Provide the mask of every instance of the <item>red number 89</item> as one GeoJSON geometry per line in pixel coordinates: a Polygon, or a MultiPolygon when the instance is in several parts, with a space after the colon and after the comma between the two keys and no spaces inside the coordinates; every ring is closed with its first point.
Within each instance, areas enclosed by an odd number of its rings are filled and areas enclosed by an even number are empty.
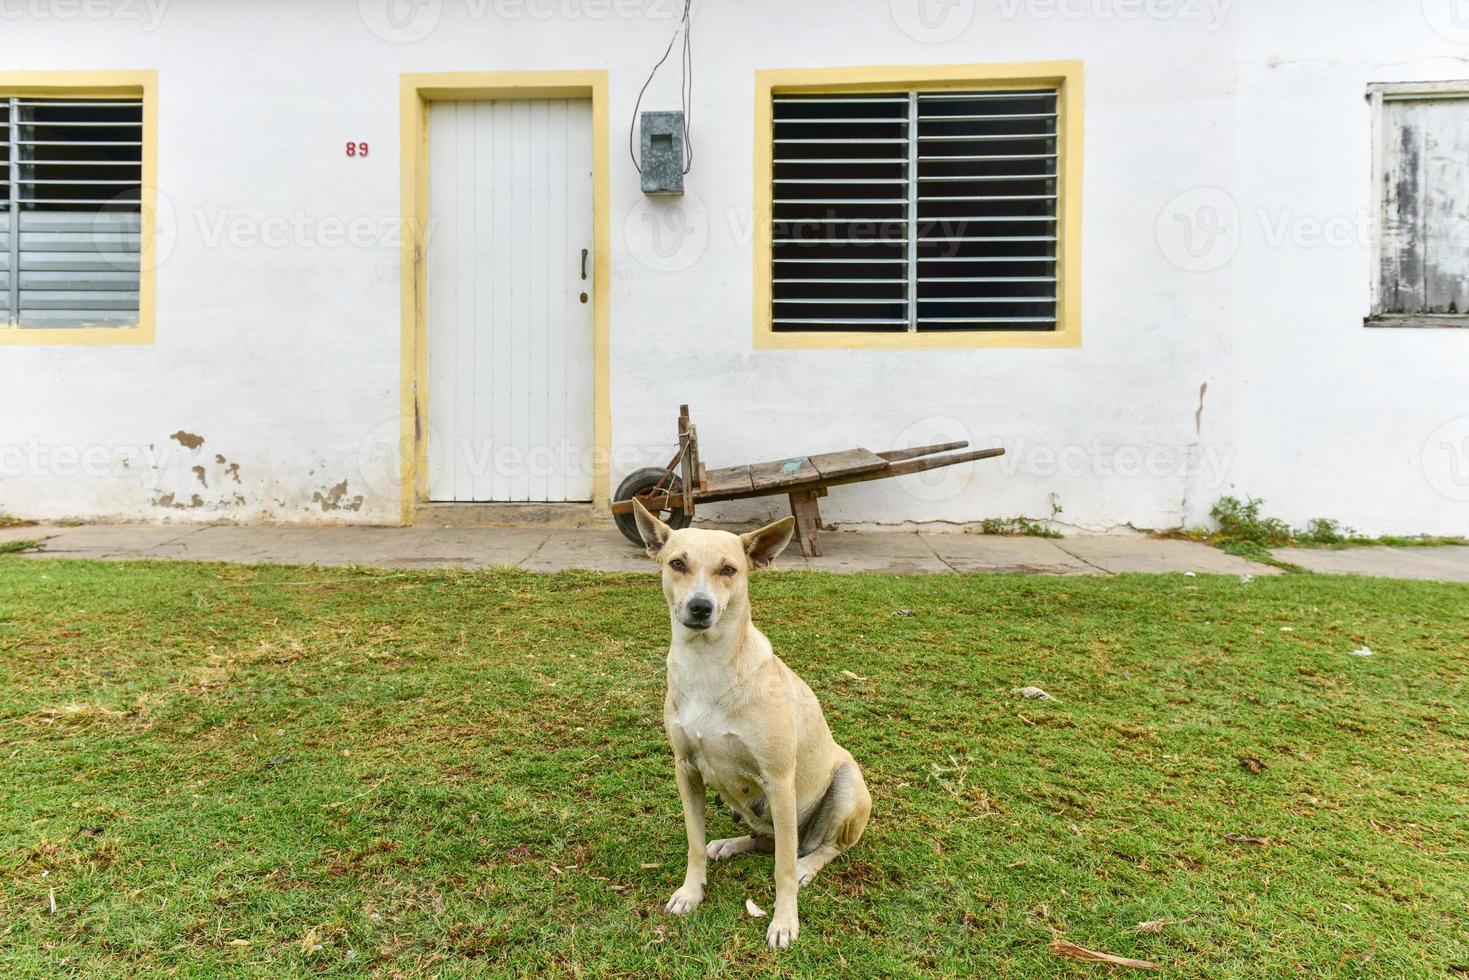
{"type": "Polygon", "coordinates": [[[368,156],[369,152],[369,144],[366,142],[358,142],[348,141],[345,145],[347,157],[355,157],[359,156],[364,157],[368,156]]]}

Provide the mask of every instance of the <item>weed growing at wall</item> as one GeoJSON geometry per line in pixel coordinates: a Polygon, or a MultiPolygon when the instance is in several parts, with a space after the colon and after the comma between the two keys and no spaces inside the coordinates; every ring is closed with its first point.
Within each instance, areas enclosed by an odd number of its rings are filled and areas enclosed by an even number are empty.
{"type": "Polygon", "coordinates": [[[1309,520],[1303,528],[1294,528],[1281,519],[1262,514],[1264,500],[1247,496],[1243,501],[1233,496],[1224,496],[1212,507],[1210,515],[1216,525],[1214,530],[1196,530],[1188,536],[1207,541],[1234,555],[1261,560],[1269,557],[1266,549],[1285,547],[1345,547],[1355,545],[1424,546],[1469,544],[1469,540],[1459,537],[1370,537],[1358,535],[1335,519],[1317,518],[1309,520]]]}

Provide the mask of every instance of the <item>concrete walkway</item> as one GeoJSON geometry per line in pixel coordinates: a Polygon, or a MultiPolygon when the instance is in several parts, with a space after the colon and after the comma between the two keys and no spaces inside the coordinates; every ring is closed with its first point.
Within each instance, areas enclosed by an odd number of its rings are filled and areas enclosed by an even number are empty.
{"type": "Polygon", "coordinates": [[[1314,572],[1333,574],[1348,574],[1457,582],[1469,582],[1469,546],[1397,547],[1373,547],[1335,548],[1277,548],[1271,552],[1279,560],[1295,564],[1314,572]]]}
{"type": "MultiPolygon", "coordinates": [[[[611,527],[293,527],[202,525],[101,524],[67,527],[43,524],[0,529],[0,540],[40,539],[39,558],[149,559],[323,565],[357,564],[390,567],[516,567],[537,572],[579,568],[609,571],[649,571],[652,565],[611,527]]],[[[963,571],[1077,575],[1153,572],[1272,575],[1280,571],[1193,542],[1118,535],[1081,535],[1057,539],[904,531],[827,531],[822,533],[824,556],[805,559],[793,548],[776,563],[780,569],[805,568],[839,572],[932,573],[963,571]]],[[[1469,581],[1469,548],[1356,548],[1339,551],[1283,549],[1278,556],[1316,571],[1469,581]]]]}

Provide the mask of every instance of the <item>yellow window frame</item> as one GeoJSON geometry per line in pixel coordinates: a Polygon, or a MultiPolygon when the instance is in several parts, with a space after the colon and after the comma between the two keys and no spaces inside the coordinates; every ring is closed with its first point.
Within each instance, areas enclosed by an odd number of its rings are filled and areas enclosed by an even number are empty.
{"type": "Polygon", "coordinates": [[[143,105],[139,317],[137,325],[129,327],[49,328],[12,327],[8,322],[0,323],[0,345],[76,345],[153,344],[155,337],[156,308],[157,168],[157,106],[158,74],[156,70],[113,70],[105,71],[0,71],[0,97],[140,98],[143,105]]]}
{"type": "Polygon", "coordinates": [[[755,348],[834,349],[1071,348],[1081,346],[1081,251],[1083,107],[1083,66],[1080,60],[1021,63],[785,69],[760,70],[756,74],[754,145],[753,340],[755,348]],[[1057,227],[1057,319],[1054,331],[965,331],[878,333],[842,331],[824,332],[775,332],[772,322],[773,97],[779,94],[839,94],[1020,88],[1055,87],[1058,91],[1058,185],[1061,198],[1057,227]]]}

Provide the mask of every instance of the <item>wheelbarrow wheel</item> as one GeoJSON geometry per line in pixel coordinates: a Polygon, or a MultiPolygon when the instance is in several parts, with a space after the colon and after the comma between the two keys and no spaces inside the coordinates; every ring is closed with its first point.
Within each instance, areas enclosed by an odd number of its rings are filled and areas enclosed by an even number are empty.
{"type": "MultiPolygon", "coordinates": [[[[615,501],[629,500],[648,493],[657,486],[665,471],[658,467],[649,467],[633,472],[621,482],[614,496],[615,501]]],[[[630,512],[625,514],[615,514],[614,519],[619,531],[633,544],[642,546],[643,542],[637,526],[635,514],[630,512]]],[[[667,508],[660,510],[648,509],[675,530],[688,527],[692,518],[681,508],[667,508]]],[[[673,495],[681,493],[681,482],[677,476],[671,478],[673,495]]]]}

